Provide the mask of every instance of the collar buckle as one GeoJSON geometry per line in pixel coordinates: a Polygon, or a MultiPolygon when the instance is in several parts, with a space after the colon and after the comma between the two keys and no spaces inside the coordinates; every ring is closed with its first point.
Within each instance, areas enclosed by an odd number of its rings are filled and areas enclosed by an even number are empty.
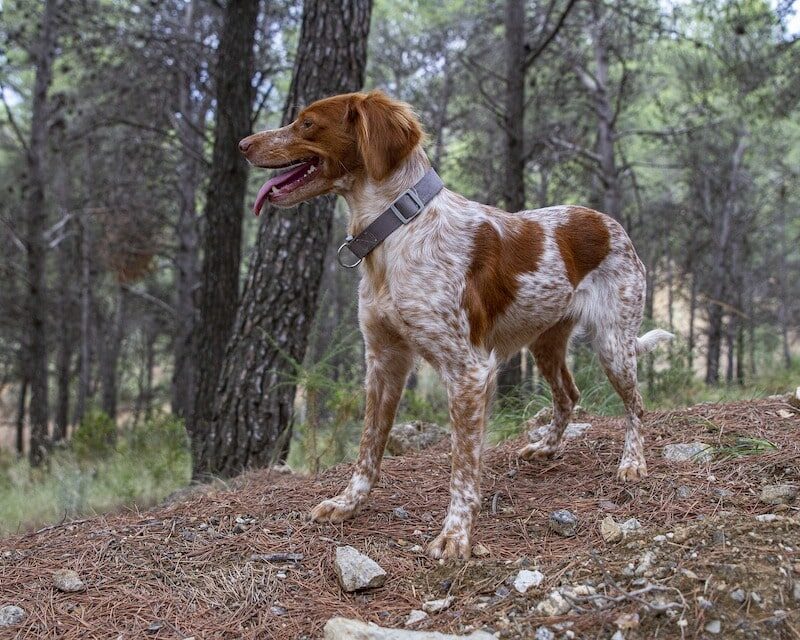
{"type": "Polygon", "coordinates": [[[425,205],[414,187],[412,187],[402,194],[389,208],[402,224],[407,224],[419,214],[425,205]],[[406,195],[413,201],[414,209],[410,214],[406,216],[399,210],[398,205],[406,195]]]}

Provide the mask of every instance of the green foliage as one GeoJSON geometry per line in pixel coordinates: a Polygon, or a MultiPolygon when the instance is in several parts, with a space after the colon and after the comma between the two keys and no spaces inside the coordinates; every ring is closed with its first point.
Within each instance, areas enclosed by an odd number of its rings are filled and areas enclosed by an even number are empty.
{"type": "Polygon", "coordinates": [[[116,426],[113,420],[100,409],[92,408],[87,412],[73,436],[71,442],[71,448],[79,460],[89,460],[107,458],[113,451],[116,438],[116,426]]]}
{"type": "MultiPolygon", "coordinates": [[[[106,511],[124,506],[149,506],[189,483],[191,476],[191,458],[182,422],[171,416],[161,415],[147,421],[136,430],[124,433],[115,447],[79,446],[80,457],[74,445],[54,451],[46,468],[32,469],[24,459],[18,460],[9,454],[0,455],[0,535],[62,519],[106,511]]],[[[104,424],[104,420],[95,414],[91,425],[104,424]]],[[[91,433],[105,433],[101,427],[91,433]]],[[[101,441],[87,438],[93,444],[101,441]]]]}

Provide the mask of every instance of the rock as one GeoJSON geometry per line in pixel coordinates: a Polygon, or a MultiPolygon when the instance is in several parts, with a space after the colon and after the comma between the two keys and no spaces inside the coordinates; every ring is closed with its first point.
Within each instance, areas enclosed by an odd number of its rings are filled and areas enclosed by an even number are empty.
{"type": "Polygon", "coordinates": [[[436,424],[418,421],[394,425],[389,434],[387,445],[387,450],[393,455],[402,455],[429,447],[437,443],[448,435],[448,431],[436,424]]]}
{"type": "Polygon", "coordinates": [[[693,442],[691,443],[685,443],[666,445],[663,449],[663,454],[664,458],[671,462],[679,463],[688,462],[695,462],[700,463],[710,461],[713,456],[713,446],[700,442],[693,442]]]}
{"type": "Polygon", "coordinates": [[[736,602],[741,604],[746,601],[747,596],[744,590],[740,588],[737,588],[729,592],[729,597],[736,602]]]}
{"type": "Polygon", "coordinates": [[[478,543],[478,544],[474,545],[471,552],[473,556],[480,557],[485,557],[491,554],[490,550],[482,544],[478,543]]]}
{"type": "Polygon", "coordinates": [[[336,548],[336,556],[334,564],[334,568],[342,588],[348,592],[371,588],[380,587],[385,583],[387,576],[386,572],[373,560],[350,546],[336,548]]]}
{"type": "Polygon", "coordinates": [[[612,635],[610,640],[625,640],[625,635],[623,634],[621,630],[618,630],[612,635]]]}
{"type": "Polygon", "coordinates": [[[380,627],[374,624],[369,624],[361,621],[337,617],[329,619],[324,628],[324,640],[497,640],[494,636],[482,631],[475,631],[468,635],[452,635],[435,632],[413,631],[380,627]]]}
{"type": "Polygon", "coordinates": [[[653,551],[647,550],[641,557],[635,570],[635,576],[645,576],[650,571],[651,571],[656,560],[656,556],[653,551]]]}
{"type": "Polygon", "coordinates": [[[552,512],[549,517],[548,523],[551,530],[564,537],[572,537],[576,535],[576,530],[578,522],[576,517],[568,510],[562,509],[552,512]]]}
{"type": "Polygon", "coordinates": [[[687,541],[691,536],[690,530],[686,527],[679,526],[675,528],[673,534],[673,538],[674,542],[681,544],[687,541]]]}
{"type": "Polygon", "coordinates": [[[796,602],[800,602],[800,580],[796,580],[793,582],[792,597],[796,602]]]}
{"type": "Polygon", "coordinates": [[[602,520],[599,527],[601,535],[605,542],[610,543],[619,542],[623,537],[623,532],[621,526],[610,516],[608,516],[602,520]]]}
{"type": "Polygon", "coordinates": [[[541,409],[529,420],[525,423],[525,428],[529,430],[535,427],[547,426],[553,419],[553,410],[552,406],[546,406],[541,409]]]}
{"type": "Polygon", "coordinates": [[[759,499],[762,503],[769,504],[790,504],[796,500],[798,493],[798,487],[793,485],[782,484],[780,485],[767,485],[763,486],[759,499]]]}
{"type": "Polygon", "coordinates": [[[684,500],[690,498],[693,492],[691,488],[685,485],[680,485],[676,490],[675,494],[678,499],[684,500]]]}
{"type": "Polygon", "coordinates": [[[620,526],[623,536],[626,537],[630,534],[643,528],[640,522],[635,518],[630,518],[621,524],[620,526]]]}
{"type": "Polygon", "coordinates": [[[546,626],[540,626],[535,630],[534,640],[555,640],[555,633],[546,626]]]}
{"type": "Polygon", "coordinates": [[[77,573],[74,570],[64,569],[53,571],[52,579],[54,588],[64,592],[79,592],[85,590],[86,586],[77,573]]]}
{"type": "Polygon", "coordinates": [[[454,600],[453,596],[447,596],[446,598],[434,600],[430,600],[423,603],[422,607],[424,612],[431,614],[440,612],[450,607],[454,600]]]}
{"type": "Polygon", "coordinates": [[[8,604],[0,607],[0,628],[8,627],[16,625],[20,623],[25,619],[27,615],[24,609],[15,605],[8,604]]]}
{"type": "Polygon", "coordinates": [[[554,590],[549,594],[547,598],[539,602],[536,606],[536,610],[539,615],[547,617],[551,617],[563,615],[569,612],[572,607],[570,603],[564,598],[558,590],[554,590]]]}
{"type": "Polygon", "coordinates": [[[763,514],[755,516],[755,518],[758,522],[765,523],[769,523],[781,520],[784,518],[779,515],[772,513],[766,513],[768,514],[763,514]]]}
{"type": "MultiPolygon", "coordinates": [[[[568,440],[580,438],[592,425],[589,423],[569,423],[565,429],[563,434],[563,438],[568,440]]],[[[543,438],[549,430],[549,425],[545,425],[528,432],[529,439],[533,441],[537,441],[543,438]]]]}
{"type": "Polygon", "coordinates": [[[393,514],[395,518],[402,520],[408,519],[409,515],[407,511],[402,507],[398,507],[393,510],[393,514]]]}
{"type": "Polygon", "coordinates": [[[706,624],[704,628],[707,632],[715,635],[721,632],[721,620],[712,620],[706,624]]]}
{"type": "Polygon", "coordinates": [[[410,613],[404,624],[405,627],[410,627],[420,622],[428,617],[427,613],[421,610],[414,609],[410,613]]]}
{"type": "Polygon", "coordinates": [[[521,570],[517,575],[514,581],[513,585],[516,591],[522,594],[526,593],[531,587],[537,587],[541,585],[544,579],[544,574],[537,570],[532,571],[528,570],[521,570]]]}
{"type": "Polygon", "coordinates": [[[637,629],[640,624],[640,618],[638,613],[634,612],[635,613],[625,613],[620,615],[613,621],[619,630],[626,630],[637,629]]]}

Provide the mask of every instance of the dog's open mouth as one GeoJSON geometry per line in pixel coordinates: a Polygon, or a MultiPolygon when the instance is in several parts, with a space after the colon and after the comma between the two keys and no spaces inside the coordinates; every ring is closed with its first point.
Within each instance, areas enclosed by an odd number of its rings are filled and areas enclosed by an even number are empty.
{"type": "Polygon", "coordinates": [[[296,162],[289,166],[281,173],[269,179],[259,190],[252,212],[258,217],[266,201],[278,202],[303,185],[317,177],[321,160],[317,157],[296,162]]]}

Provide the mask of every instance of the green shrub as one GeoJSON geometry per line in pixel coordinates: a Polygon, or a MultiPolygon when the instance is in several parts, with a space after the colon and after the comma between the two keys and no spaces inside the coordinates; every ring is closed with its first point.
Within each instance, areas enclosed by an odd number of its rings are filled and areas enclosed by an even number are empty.
{"type": "Polygon", "coordinates": [[[71,444],[72,449],[79,460],[89,460],[106,458],[113,452],[116,438],[116,426],[113,420],[101,410],[93,408],[86,414],[72,437],[71,444]]]}

